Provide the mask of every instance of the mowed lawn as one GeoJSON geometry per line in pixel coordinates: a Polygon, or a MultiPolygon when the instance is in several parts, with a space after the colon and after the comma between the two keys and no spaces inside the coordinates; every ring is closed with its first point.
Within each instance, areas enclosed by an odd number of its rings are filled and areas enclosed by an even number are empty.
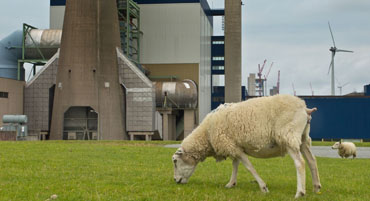
{"type": "MultiPolygon", "coordinates": [[[[43,201],[55,194],[59,197],[55,200],[79,201],[92,200],[166,200],[170,201],[181,200],[294,200],[296,188],[296,173],[293,162],[288,156],[282,158],[264,159],[249,158],[256,169],[268,186],[270,193],[266,194],[261,193],[251,174],[243,167],[239,166],[238,185],[232,189],[223,188],[231,174],[231,161],[227,160],[217,164],[213,158],[209,158],[204,162],[199,164],[189,183],[184,185],[176,184],[173,179],[173,166],[170,158],[176,149],[163,147],[163,142],[152,143],[121,141],[46,141],[42,142],[0,142],[0,200],[43,201]]],[[[370,159],[344,159],[318,158],[318,164],[322,186],[322,194],[313,194],[310,172],[306,167],[307,178],[306,185],[307,195],[299,200],[370,200],[370,159]]]]}

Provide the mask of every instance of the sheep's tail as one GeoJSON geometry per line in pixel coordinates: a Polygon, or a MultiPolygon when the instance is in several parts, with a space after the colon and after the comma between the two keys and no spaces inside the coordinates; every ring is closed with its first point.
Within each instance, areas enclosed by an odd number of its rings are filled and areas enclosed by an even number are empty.
{"type": "Polygon", "coordinates": [[[306,112],[308,116],[307,123],[305,127],[303,132],[302,141],[304,143],[308,143],[311,147],[311,139],[309,135],[310,131],[310,122],[312,118],[311,115],[313,112],[317,111],[317,108],[316,107],[311,109],[307,108],[306,107],[306,112]]]}
{"type": "Polygon", "coordinates": [[[306,109],[307,114],[310,115],[314,112],[317,111],[317,108],[315,107],[311,109],[307,108],[306,109]]]}

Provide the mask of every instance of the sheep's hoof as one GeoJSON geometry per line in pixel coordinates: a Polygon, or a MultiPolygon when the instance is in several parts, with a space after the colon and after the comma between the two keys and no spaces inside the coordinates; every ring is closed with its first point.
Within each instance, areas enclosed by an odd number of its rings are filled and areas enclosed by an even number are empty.
{"type": "Polygon", "coordinates": [[[261,189],[262,192],[265,193],[269,193],[269,191],[267,187],[268,186],[263,186],[261,189]]]}
{"type": "Polygon", "coordinates": [[[299,198],[304,196],[306,194],[303,192],[297,192],[295,196],[295,198],[299,198]]]}
{"type": "Polygon", "coordinates": [[[231,188],[235,186],[236,186],[236,182],[230,182],[224,187],[229,188],[231,188]]]}

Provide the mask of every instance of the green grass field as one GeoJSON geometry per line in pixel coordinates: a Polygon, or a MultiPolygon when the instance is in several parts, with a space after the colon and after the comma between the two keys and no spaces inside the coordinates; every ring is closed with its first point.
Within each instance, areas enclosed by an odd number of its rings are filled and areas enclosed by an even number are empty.
{"type": "MultiPolygon", "coordinates": [[[[188,184],[182,185],[176,184],[173,180],[173,167],[171,161],[171,157],[175,149],[163,147],[164,142],[157,142],[153,143],[120,141],[109,142],[65,141],[45,141],[43,142],[0,142],[0,200],[44,201],[54,194],[58,196],[57,200],[79,201],[92,200],[166,200],[170,201],[179,200],[294,200],[296,188],[296,173],[293,163],[290,157],[267,159],[250,159],[256,169],[269,187],[270,193],[262,194],[251,175],[244,167],[240,167],[237,186],[232,189],[227,189],[223,186],[228,182],[232,167],[230,159],[217,164],[212,157],[200,164],[188,184]]],[[[318,158],[318,163],[322,186],[322,194],[313,194],[310,172],[306,167],[307,178],[306,185],[307,195],[299,200],[370,200],[370,159],[346,159],[318,158]]]]}

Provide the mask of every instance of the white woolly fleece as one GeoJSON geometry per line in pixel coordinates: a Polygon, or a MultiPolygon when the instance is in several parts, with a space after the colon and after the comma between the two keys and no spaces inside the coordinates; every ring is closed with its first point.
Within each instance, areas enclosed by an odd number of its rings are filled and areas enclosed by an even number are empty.
{"type": "MultiPolygon", "coordinates": [[[[309,114],[307,114],[305,102],[297,97],[289,95],[276,95],[268,97],[254,98],[243,102],[224,105],[219,106],[216,110],[208,114],[201,124],[183,141],[181,145],[185,152],[198,161],[202,161],[209,156],[213,156],[217,159],[222,159],[228,157],[234,158],[242,152],[252,155],[262,149],[268,147],[278,147],[280,151],[279,155],[284,155],[287,147],[298,151],[303,141],[309,140],[309,124],[306,123],[311,119],[309,114]]],[[[256,157],[269,157],[278,156],[270,153],[256,157]]]]}

